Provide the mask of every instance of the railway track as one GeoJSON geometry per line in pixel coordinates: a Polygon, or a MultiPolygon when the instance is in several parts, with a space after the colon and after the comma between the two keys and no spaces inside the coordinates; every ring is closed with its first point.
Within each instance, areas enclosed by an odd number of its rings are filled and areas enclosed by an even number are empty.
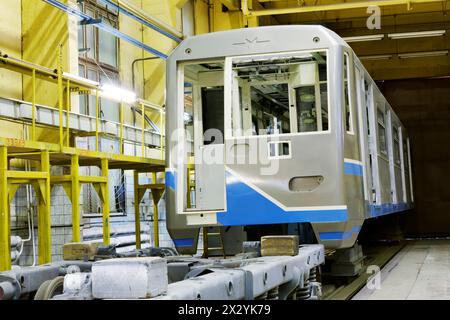
{"type": "MultiPolygon", "coordinates": [[[[328,281],[323,283],[323,293],[322,300],[350,300],[354,296],[366,285],[367,281],[373,274],[367,272],[367,266],[376,265],[381,269],[399,252],[407,245],[403,242],[396,242],[398,243],[380,244],[363,247],[365,258],[363,270],[359,275],[354,277],[345,279],[345,284],[336,284],[336,282],[328,281]]],[[[340,282],[342,283],[342,278],[340,282]]]]}

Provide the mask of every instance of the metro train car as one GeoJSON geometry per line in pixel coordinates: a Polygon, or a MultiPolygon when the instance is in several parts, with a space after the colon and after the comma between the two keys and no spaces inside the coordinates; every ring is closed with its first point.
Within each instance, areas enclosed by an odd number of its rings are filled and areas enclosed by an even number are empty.
{"type": "Polygon", "coordinates": [[[190,37],[177,47],[167,60],[166,139],[166,211],[167,227],[178,251],[183,254],[196,253],[200,227],[211,226],[249,230],[254,226],[307,225],[313,232],[315,241],[332,250],[353,247],[365,220],[410,209],[414,205],[409,137],[405,128],[351,48],[341,37],[324,27],[313,25],[290,25],[239,29],[190,37]]]}

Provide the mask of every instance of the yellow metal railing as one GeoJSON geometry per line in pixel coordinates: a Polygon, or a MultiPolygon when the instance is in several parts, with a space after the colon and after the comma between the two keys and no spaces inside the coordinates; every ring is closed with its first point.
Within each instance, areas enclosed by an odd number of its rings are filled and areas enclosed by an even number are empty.
{"type": "MultiPolygon", "coordinates": [[[[26,150],[38,149],[41,156],[39,171],[25,172],[8,170],[8,146],[0,145],[0,271],[9,270],[11,266],[9,247],[10,228],[8,207],[19,185],[32,182],[39,194],[39,219],[38,223],[39,257],[39,264],[51,262],[50,196],[51,186],[55,184],[62,184],[72,203],[72,241],[81,241],[79,201],[81,183],[92,183],[102,202],[103,238],[104,243],[108,244],[110,240],[109,213],[109,193],[108,182],[109,158],[91,151],[92,157],[99,157],[101,161],[101,177],[79,175],[79,153],[64,147],[70,147],[70,127],[71,93],[95,95],[95,150],[99,152],[100,120],[100,108],[99,103],[102,92],[100,84],[83,78],[64,73],[62,63],[62,48],[59,49],[57,70],[53,70],[25,61],[13,58],[0,54],[0,67],[31,77],[31,104],[32,108],[31,125],[31,140],[23,141],[17,145],[27,145],[26,150]],[[59,144],[47,143],[39,140],[36,133],[38,112],[37,107],[37,80],[50,82],[57,86],[57,108],[53,108],[59,113],[59,122],[58,126],[59,144]],[[52,153],[67,152],[71,157],[71,176],[50,176],[50,157],[52,153]],[[64,124],[64,111],[66,115],[64,124]]],[[[154,206],[154,245],[159,247],[158,212],[158,204],[166,185],[157,183],[157,172],[164,173],[163,161],[158,160],[158,165],[152,166],[135,168],[135,186],[138,199],[135,203],[136,227],[136,246],[140,248],[140,226],[139,203],[147,189],[151,189],[154,206]],[[136,178],[139,172],[152,172],[152,184],[140,186],[136,178]]],[[[140,144],[142,158],[146,158],[146,150],[145,135],[147,131],[145,125],[145,115],[159,115],[161,160],[164,159],[164,123],[165,112],[163,108],[144,100],[139,100],[132,104],[127,103],[141,112],[140,130],[141,134],[140,144]]],[[[126,158],[124,154],[125,112],[125,101],[120,101],[119,120],[120,130],[119,134],[121,159],[126,158]]],[[[138,159],[143,163],[149,159],[138,159]]],[[[40,126],[48,126],[41,123],[40,126]]]]}
{"type": "MultiPolygon", "coordinates": [[[[31,140],[37,141],[36,129],[37,125],[36,121],[37,113],[37,80],[43,80],[57,84],[57,109],[59,113],[59,144],[61,148],[66,147],[70,147],[70,122],[71,100],[71,93],[86,94],[90,94],[95,95],[95,150],[99,152],[100,124],[100,98],[109,99],[102,96],[102,89],[99,83],[86,79],[80,77],[67,74],[63,71],[62,60],[62,48],[59,48],[58,63],[56,71],[22,60],[9,57],[6,55],[0,55],[0,67],[26,75],[31,76],[31,103],[32,107],[31,132],[31,140]],[[66,111],[65,124],[63,112],[66,111]]],[[[164,159],[164,122],[165,110],[160,106],[141,99],[133,103],[127,105],[138,107],[141,113],[141,119],[140,123],[141,137],[140,141],[141,151],[141,156],[146,157],[145,148],[146,150],[145,135],[147,131],[145,125],[145,115],[159,115],[159,119],[161,159],[164,159]]],[[[124,147],[125,103],[121,100],[119,114],[119,128],[120,154],[124,154],[124,147]]]]}

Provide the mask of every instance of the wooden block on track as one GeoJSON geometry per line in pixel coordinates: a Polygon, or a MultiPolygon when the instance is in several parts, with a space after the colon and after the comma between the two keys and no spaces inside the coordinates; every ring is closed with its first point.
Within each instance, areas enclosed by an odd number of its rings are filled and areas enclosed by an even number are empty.
{"type": "Polygon", "coordinates": [[[261,238],[261,256],[293,256],[298,255],[299,249],[299,237],[295,235],[286,235],[282,236],[265,236],[261,238]]]}
{"type": "Polygon", "coordinates": [[[95,255],[97,254],[97,248],[102,243],[67,243],[63,245],[63,259],[67,261],[74,260],[93,260],[95,255]]]}

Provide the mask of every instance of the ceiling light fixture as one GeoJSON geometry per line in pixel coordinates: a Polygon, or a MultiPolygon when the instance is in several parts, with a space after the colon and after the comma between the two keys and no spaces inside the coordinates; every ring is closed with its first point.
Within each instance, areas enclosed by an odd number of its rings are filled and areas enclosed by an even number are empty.
{"type": "Polygon", "coordinates": [[[449,52],[448,50],[444,50],[442,51],[434,51],[422,52],[406,53],[400,54],[398,55],[400,59],[414,58],[427,57],[443,56],[448,54],[449,52]]]}
{"type": "Polygon", "coordinates": [[[347,42],[348,43],[356,42],[371,41],[375,41],[384,39],[384,34],[377,34],[373,35],[356,36],[348,37],[343,37],[343,40],[347,42]]]}
{"type": "Polygon", "coordinates": [[[362,56],[361,55],[360,60],[387,60],[392,58],[392,55],[373,55],[371,56],[362,56]]]}
{"type": "Polygon", "coordinates": [[[446,30],[433,30],[429,31],[411,32],[400,33],[396,33],[388,34],[388,38],[395,40],[398,39],[406,39],[413,38],[428,37],[443,36],[446,32],[446,30]]]}
{"type": "Polygon", "coordinates": [[[112,85],[107,84],[103,84],[101,88],[101,96],[107,99],[110,99],[118,102],[122,102],[131,104],[136,102],[137,101],[137,97],[135,93],[128,90],[117,87],[112,85]]]}

